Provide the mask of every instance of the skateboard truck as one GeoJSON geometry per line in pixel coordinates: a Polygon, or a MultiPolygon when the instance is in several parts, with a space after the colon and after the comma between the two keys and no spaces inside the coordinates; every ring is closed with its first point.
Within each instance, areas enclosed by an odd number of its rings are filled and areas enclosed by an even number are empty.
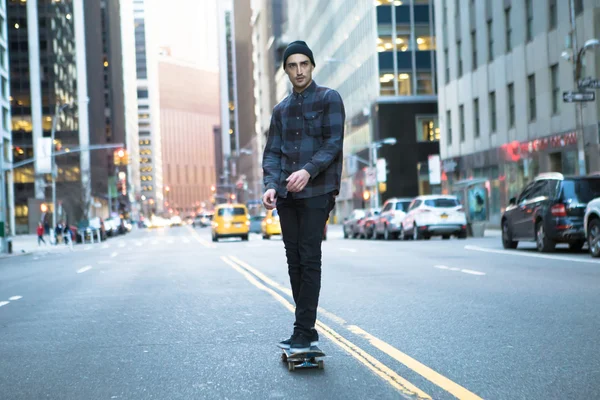
{"type": "Polygon", "coordinates": [[[283,351],[281,358],[282,361],[287,363],[289,371],[293,371],[298,368],[313,368],[324,369],[324,360],[316,360],[326,355],[316,346],[311,346],[310,350],[306,352],[295,353],[291,353],[290,349],[282,349],[283,351]]]}

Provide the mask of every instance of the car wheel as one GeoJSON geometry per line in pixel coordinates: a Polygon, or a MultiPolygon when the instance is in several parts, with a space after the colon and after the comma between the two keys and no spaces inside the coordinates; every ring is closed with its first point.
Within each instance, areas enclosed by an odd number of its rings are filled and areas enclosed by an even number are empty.
{"type": "Polygon", "coordinates": [[[556,243],[550,239],[546,234],[542,221],[539,221],[536,225],[536,243],[538,251],[543,252],[554,252],[556,243]]]}
{"type": "Polygon", "coordinates": [[[450,235],[442,235],[442,240],[448,240],[450,239],[450,235]]]}
{"type": "Polygon", "coordinates": [[[212,237],[212,241],[214,242],[218,242],[218,236],[214,235],[212,237]]]}
{"type": "Polygon", "coordinates": [[[569,243],[569,249],[572,251],[580,251],[583,247],[585,243],[585,240],[580,240],[582,241],[573,242],[569,243]]]}
{"type": "Polygon", "coordinates": [[[270,238],[270,236],[265,234],[263,234],[262,238],[265,240],[269,240],[270,238]]]}
{"type": "Polygon", "coordinates": [[[419,234],[418,227],[415,223],[413,226],[412,236],[413,240],[420,240],[422,239],[422,235],[419,234]]]}
{"type": "Polygon", "coordinates": [[[588,239],[587,237],[588,242],[589,250],[592,257],[600,257],[600,219],[594,219],[589,223],[588,230],[588,239]]]}
{"type": "Polygon", "coordinates": [[[246,235],[242,235],[241,238],[242,241],[247,241],[249,240],[249,236],[247,233],[246,235]]]}
{"type": "Polygon", "coordinates": [[[507,221],[505,220],[502,224],[502,239],[503,247],[506,249],[516,249],[518,245],[518,241],[513,241],[512,238],[512,232],[511,234],[510,228],[507,221]]]}

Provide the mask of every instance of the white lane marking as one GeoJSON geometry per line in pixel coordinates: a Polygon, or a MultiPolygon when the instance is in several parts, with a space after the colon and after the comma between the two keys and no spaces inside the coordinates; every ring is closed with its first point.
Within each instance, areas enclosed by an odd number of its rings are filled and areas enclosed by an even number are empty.
{"type": "Polygon", "coordinates": [[[86,266],[82,268],[77,271],[78,274],[83,273],[93,268],[90,266],[86,266]]]}
{"type": "Polygon", "coordinates": [[[104,260],[100,260],[99,259],[98,264],[110,264],[113,262],[111,261],[104,260]]]}
{"type": "Polygon", "coordinates": [[[486,273],[478,271],[467,269],[462,269],[454,267],[450,267],[442,265],[435,265],[434,268],[440,269],[442,270],[457,271],[473,275],[477,275],[481,276],[486,275],[486,273]]]}
{"type": "Polygon", "coordinates": [[[485,275],[487,274],[479,271],[464,269],[460,270],[460,271],[467,274],[478,275],[485,275]]]}
{"type": "Polygon", "coordinates": [[[581,258],[574,258],[562,256],[540,254],[534,253],[525,252],[516,250],[504,250],[490,249],[471,245],[467,245],[464,249],[468,250],[508,255],[517,256],[532,257],[546,259],[558,260],[572,262],[583,263],[596,264],[600,264],[600,261],[595,261],[591,259],[581,258]]]}
{"type": "Polygon", "coordinates": [[[105,244],[100,248],[104,249],[108,249],[109,247],[109,245],[107,244],[105,244]]]}
{"type": "Polygon", "coordinates": [[[184,238],[183,241],[183,242],[187,244],[191,242],[190,241],[188,238],[184,238]]]}
{"type": "Polygon", "coordinates": [[[10,301],[14,301],[18,300],[22,298],[22,296],[14,296],[9,298],[10,301]]]}
{"type": "Polygon", "coordinates": [[[216,248],[216,244],[212,243],[209,242],[201,238],[199,234],[194,231],[190,226],[186,226],[186,227],[190,232],[191,233],[193,238],[203,246],[207,248],[216,248]]]}
{"type": "Polygon", "coordinates": [[[34,261],[39,260],[39,257],[34,257],[33,259],[34,261]]]}
{"type": "Polygon", "coordinates": [[[352,248],[346,248],[340,247],[342,248],[338,248],[341,250],[350,252],[354,253],[358,251],[357,250],[352,248]]]}
{"type": "Polygon", "coordinates": [[[0,301],[0,307],[4,306],[5,305],[9,304],[9,301],[0,301]]]}
{"type": "Polygon", "coordinates": [[[125,247],[125,243],[119,243],[119,247],[122,248],[124,248],[125,247]]]}
{"type": "Polygon", "coordinates": [[[83,249],[86,251],[90,250],[93,248],[90,246],[88,246],[83,249]]]}
{"type": "Polygon", "coordinates": [[[110,257],[113,258],[117,256],[119,254],[117,252],[113,252],[110,257]]]}
{"type": "Polygon", "coordinates": [[[142,242],[138,241],[134,244],[136,244],[136,246],[141,247],[142,246],[142,242]]]}

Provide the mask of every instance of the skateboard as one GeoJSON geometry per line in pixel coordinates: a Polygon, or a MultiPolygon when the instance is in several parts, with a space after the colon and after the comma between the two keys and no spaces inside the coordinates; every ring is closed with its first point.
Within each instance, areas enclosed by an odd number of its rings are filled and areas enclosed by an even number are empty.
{"type": "Polygon", "coordinates": [[[281,358],[282,362],[287,362],[289,371],[293,371],[298,368],[313,368],[324,369],[324,360],[316,360],[326,355],[316,346],[311,346],[309,351],[305,352],[298,353],[292,354],[290,349],[282,349],[283,351],[281,358]]]}

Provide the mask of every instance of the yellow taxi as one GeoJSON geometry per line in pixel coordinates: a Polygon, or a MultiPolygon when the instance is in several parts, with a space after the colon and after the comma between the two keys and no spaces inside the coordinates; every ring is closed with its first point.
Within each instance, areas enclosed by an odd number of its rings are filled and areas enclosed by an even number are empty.
{"type": "Polygon", "coordinates": [[[219,238],[239,237],[244,241],[248,241],[250,226],[250,219],[248,210],[244,204],[220,204],[215,209],[212,224],[212,241],[217,242],[219,238]]]}
{"type": "Polygon", "coordinates": [[[263,239],[268,239],[274,235],[281,235],[281,228],[280,221],[277,209],[268,210],[266,215],[261,224],[262,232],[263,239]]]}

